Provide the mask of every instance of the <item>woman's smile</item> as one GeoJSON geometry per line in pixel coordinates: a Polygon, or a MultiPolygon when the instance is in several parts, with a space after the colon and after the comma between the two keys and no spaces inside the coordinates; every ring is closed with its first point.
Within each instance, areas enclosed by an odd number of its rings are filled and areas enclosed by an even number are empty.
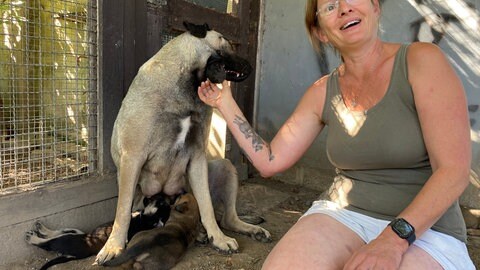
{"type": "Polygon", "coordinates": [[[349,20],[344,24],[340,27],[341,32],[342,31],[346,30],[350,28],[352,28],[360,24],[361,23],[361,19],[353,19],[349,20]]]}

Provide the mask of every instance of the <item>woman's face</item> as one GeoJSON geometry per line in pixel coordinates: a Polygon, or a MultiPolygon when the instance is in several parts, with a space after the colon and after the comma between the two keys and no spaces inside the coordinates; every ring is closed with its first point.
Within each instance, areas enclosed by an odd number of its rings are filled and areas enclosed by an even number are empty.
{"type": "Polygon", "coordinates": [[[320,27],[316,31],[317,37],[324,43],[329,43],[341,51],[345,47],[349,47],[373,39],[377,38],[378,23],[380,12],[380,8],[377,0],[317,0],[317,14],[320,27]]]}

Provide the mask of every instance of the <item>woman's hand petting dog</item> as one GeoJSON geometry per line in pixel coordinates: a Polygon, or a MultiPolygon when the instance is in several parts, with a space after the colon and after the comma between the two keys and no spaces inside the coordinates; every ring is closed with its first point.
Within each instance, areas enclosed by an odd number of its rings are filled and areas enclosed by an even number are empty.
{"type": "Polygon", "coordinates": [[[232,97],[231,91],[230,82],[225,80],[222,84],[214,84],[208,80],[202,83],[198,88],[198,94],[200,99],[206,104],[212,107],[218,108],[224,98],[232,97]]]}

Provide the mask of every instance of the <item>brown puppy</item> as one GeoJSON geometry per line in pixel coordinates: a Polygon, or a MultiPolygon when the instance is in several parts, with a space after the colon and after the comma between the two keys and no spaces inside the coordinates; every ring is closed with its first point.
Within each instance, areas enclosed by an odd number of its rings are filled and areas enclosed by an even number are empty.
{"type": "Polygon", "coordinates": [[[170,216],[165,226],[137,233],[128,244],[126,250],[118,256],[104,264],[106,266],[115,266],[119,265],[130,268],[133,262],[133,269],[158,270],[171,269],[185,253],[188,247],[196,237],[200,223],[200,215],[197,202],[192,194],[188,193],[180,196],[172,207],[170,216]]]}

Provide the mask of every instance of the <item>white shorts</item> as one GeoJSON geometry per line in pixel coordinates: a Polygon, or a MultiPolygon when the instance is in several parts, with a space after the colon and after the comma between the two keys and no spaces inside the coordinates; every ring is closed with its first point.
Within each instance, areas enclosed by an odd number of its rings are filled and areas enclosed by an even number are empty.
{"type": "MultiPolygon", "coordinates": [[[[446,270],[476,270],[469,256],[465,243],[449,235],[429,229],[419,238],[413,244],[419,247],[425,251],[431,256],[446,270]]],[[[312,214],[325,214],[340,222],[353,231],[367,243],[375,239],[388,225],[389,221],[374,218],[345,209],[339,207],[338,205],[330,201],[320,200],[314,202],[310,208],[305,213],[302,217],[312,214]]]]}

